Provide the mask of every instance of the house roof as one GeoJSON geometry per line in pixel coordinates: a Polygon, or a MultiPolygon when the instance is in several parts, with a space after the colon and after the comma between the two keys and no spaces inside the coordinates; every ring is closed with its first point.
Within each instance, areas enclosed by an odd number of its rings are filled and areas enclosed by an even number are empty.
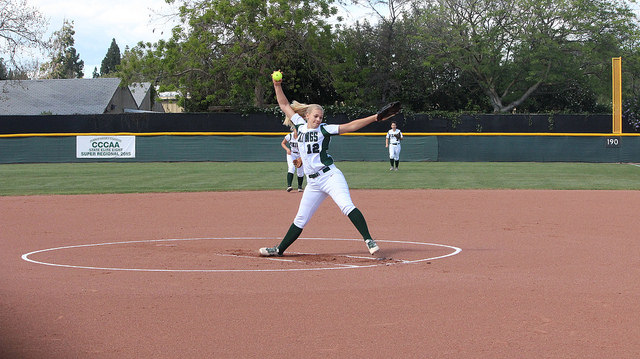
{"type": "Polygon", "coordinates": [[[135,100],[137,106],[138,106],[139,109],[146,95],[149,91],[151,86],[151,82],[145,82],[141,83],[135,83],[130,85],[129,88],[135,100]]]}
{"type": "Polygon", "coordinates": [[[120,83],[120,78],[98,78],[94,79],[57,79],[10,81],[0,81],[0,115],[39,115],[45,113],[50,113],[56,115],[83,114],[103,114],[117,90],[120,83]]]}

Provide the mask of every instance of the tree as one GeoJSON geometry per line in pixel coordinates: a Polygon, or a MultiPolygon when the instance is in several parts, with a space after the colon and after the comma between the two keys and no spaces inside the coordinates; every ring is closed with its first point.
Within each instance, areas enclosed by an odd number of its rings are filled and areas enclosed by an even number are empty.
{"type": "Polygon", "coordinates": [[[153,44],[140,44],[123,58],[120,75],[127,82],[141,77],[141,70],[147,72],[146,77],[156,83],[167,85],[172,84],[191,97],[187,110],[205,110],[211,106],[242,106],[253,105],[262,106],[270,95],[269,75],[275,68],[283,70],[289,93],[302,101],[316,101],[325,96],[331,96],[331,80],[328,76],[327,53],[331,48],[333,36],[331,26],[325,20],[337,13],[337,9],[331,5],[334,0],[271,1],[239,0],[235,1],[215,0],[183,1],[179,11],[182,25],[175,28],[171,39],[153,44]],[[145,66],[139,66],[136,61],[143,61],[145,66]]]}
{"type": "Polygon", "coordinates": [[[7,56],[4,60],[6,66],[16,69],[17,72],[23,72],[29,69],[37,67],[35,64],[27,64],[23,63],[25,58],[31,58],[35,57],[31,51],[42,51],[47,49],[48,43],[42,39],[47,26],[47,20],[36,8],[29,6],[25,0],[0,0],[0,53],[7,56]]]}
{"type": "Polygon", "coordinates": [[[84,65],[84,61],[80,60],[80,56],[76,51],[74,46],[75,42],[74,38],[75,32],[73,28],[73,21],[64,20],[63,27],[59,30],[54,32],[51,39],[52,48],[50,56],[51,60],[43,65],[42,69],[46,78],[59,79],[82,78],[84,75],[83,71],[84,65]]]}
{"type": "Polygon", "coordinates": [[[8,70],[5,64],[4,58],[0,58],[0,80],[7,80],[9,75],[8,70]]]}
{"type": "Polygon", "coordinates": [[[399,56],[403,49],[404,41],[410,34],[398,33],[401,22],[406,13],[402,10],[410,6],[411,0],[352,0],[352,3],[362,5],[369,9],[377,18],[377,24],[372,27],[366,19],[362,29],[368,29],[370,36],[366,50],[370,58],[371,71],[369,76],[370,86],[375,84],[380,89],[376,103],[388,103],[389,98],[396,97],[400,88],[400,84],[397,76],[402,60],[399,56]],[[381,11],[385,8],[386,15],[381,11]]]}
{"type": "Polygon", "coordinates": [[[394,86],[393,97],[400,100],[412,109],[422,111],[443,111],[475,110],[486,107],[486,101],[471,76],[447,62],[434,61],[432,53],[419,40],[418,34],[422,31],[420,22],[421,12],[418,8],[410,12],[406,12],[401,20],[397,21],[395,28],[396,35],[394,41],[395,49],[393,59],[393,80],[394,86]]]}
{"type": "Polygon", "coordinates": [[[11,80],[26,80],[30,79],[28,73],[23,70],[18,69],[14,70],[15,69],[10,69],[8,75],[8,79],[11,80]]]}
{"type": "Polygon", "coordinates": [[[333,85],[342,102],[351,106],[365,106],[370,103],[377,103],[382,96],[378,86],[373,83],[376,76],[372,74],[376,67],[374,63],[377,58],[377,52],[375,43],[376,37],[376,28],[367,21],[342,29],[337,35],[338,37],[334,44],[334,48],[331,69],[334,78],[333,85]]]}
{"type": "Polygon", "coordinates": [[[102,60],[100,72],[101,76],[104,76],[117,70],[117,66],[121,63],[121,57],[120,50],[116,42],[115,37],[112,41],[110,46],[103,60],[102,60]]]}
{"type": "Polygon", "coordinates": [[[551,86],[561,92],[577,84],[597,86],[597,82],[606,83],[602,75],[610,72],[604,71],[612,56],[619,52],[624,38],[628,36],[637,36],[638,31],[634,15],[627,4],[602,0],[516,0],[507,2],[502,0],[437,0],[426,2],[420,39],[435,57],[439,64],[452,64],[463,72],[471,74],[491,104],[494,112],[507,112],[522,104],[543,86],[551,86]]]}
{"type": "Polygon", "coordinates": [[[99,78],[100,76],[100,75],[97,70],[97,66],[96,68],[95,66],[92,74],[92,78],[99,78]]]}
{"type": "Polygon", "coordinates": [[[379,19],[375,25],[366,20],[338,30],[331,67],[335,77],[334,86],[339,96],[348,104],[358,106],[378,105],[391,100],[401,100],[404,107],[417,111],[475,109],[486,106],[472,78],[451,64],[434,61],[432,53],[420,36],[423,31],[422,9],[409,6],[408,2],[393,2],[389,4],[388,15],[383,15],[377,10],[379,1],[369,1],[367,6],[371,8],[379,19]]]}

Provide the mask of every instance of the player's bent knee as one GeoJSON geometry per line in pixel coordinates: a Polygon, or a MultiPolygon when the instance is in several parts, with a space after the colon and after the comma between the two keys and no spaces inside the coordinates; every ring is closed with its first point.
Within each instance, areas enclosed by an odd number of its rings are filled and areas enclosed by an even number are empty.
{"type": "Polygon", "coordinates": [[[341,210],[344,215],[347,216],[356,208],[355,205],[351,204],[349,205],[348,205],[341,207],[341,210]]]}
{"type": "Polygon", "coordinates": [[[301,229],[303,229],[306,224],[308,220],[307,220],[303,218],[296,217],[293,222],[293,224],[297,227],[301,229]]]}

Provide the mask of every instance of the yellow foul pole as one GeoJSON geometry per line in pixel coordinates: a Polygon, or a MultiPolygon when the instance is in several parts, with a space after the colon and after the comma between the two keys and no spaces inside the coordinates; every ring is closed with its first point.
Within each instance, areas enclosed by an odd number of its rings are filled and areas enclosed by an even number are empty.
{"type": "Polygon", "coordinates": [[[621,85],[621,57],[617,57],[612,59],[612,76],[613,110],[613,123],[612,130],[613,134],[622,134],[622,122],[621,85]]]}

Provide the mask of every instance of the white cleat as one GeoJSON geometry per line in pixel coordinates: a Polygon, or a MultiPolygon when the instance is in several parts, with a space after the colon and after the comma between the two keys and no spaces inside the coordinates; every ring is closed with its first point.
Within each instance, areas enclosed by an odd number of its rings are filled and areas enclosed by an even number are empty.
{"type": "Polygon", "coordinates": [[[259,252],[261,256],[266,256],[264,257],[273,256],[281,256],[281,255],[277,246],[275,247],[264,247],[259,249],[259,252]]]}
{"type": "Polygon", "coordinates": [[[367,239],[365,242],[367,246],[369,251],[372,255],[379,251],[379,248],[375,241],[372,239],[367,239]]]}

